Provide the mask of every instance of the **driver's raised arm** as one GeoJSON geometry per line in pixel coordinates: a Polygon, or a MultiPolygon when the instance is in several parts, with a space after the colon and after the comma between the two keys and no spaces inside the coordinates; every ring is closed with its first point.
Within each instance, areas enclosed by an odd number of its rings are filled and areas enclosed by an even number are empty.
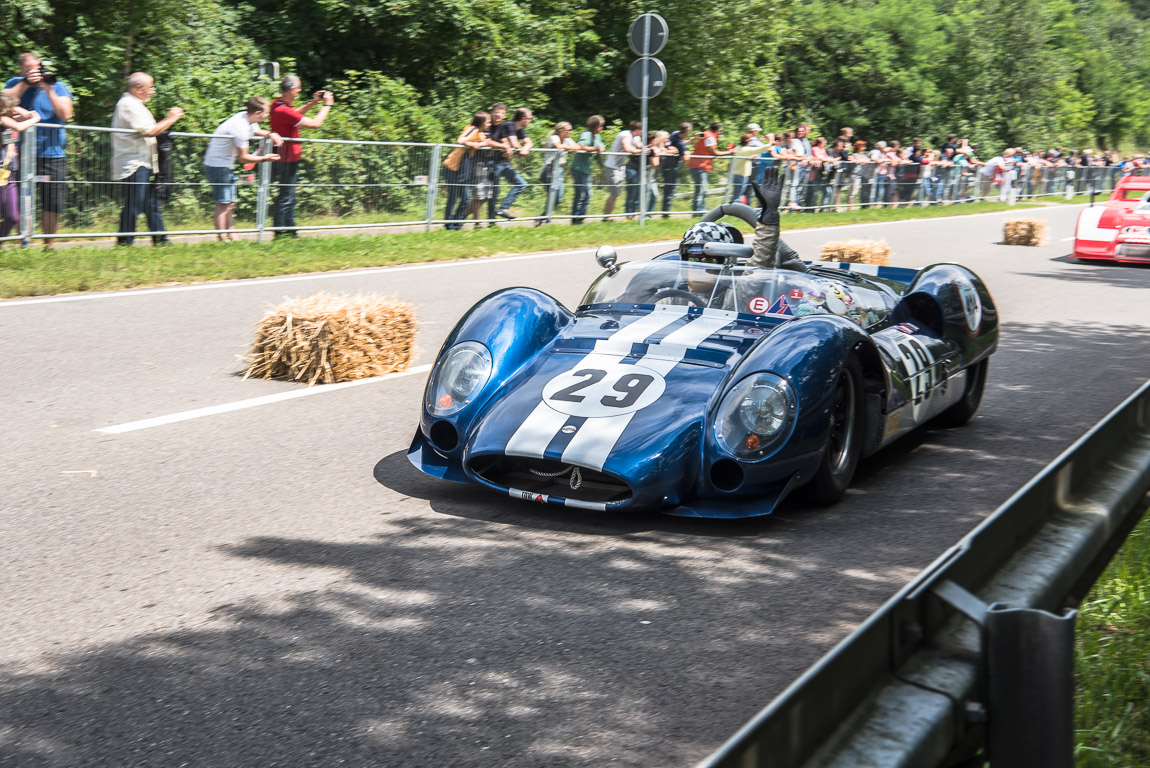
{"type": "Polygon", "coordinates": [[[752,188],[761,205],[755,230],[753,245],[753,254],[748,264],[756,267],[771,268],[778,265],[778,249],[780,238],[780,222],[779,207],[782,197],[784,181],[779,175],[777,167],[772,167],[766,170],[762,185],[752,184],[752,188]]]}

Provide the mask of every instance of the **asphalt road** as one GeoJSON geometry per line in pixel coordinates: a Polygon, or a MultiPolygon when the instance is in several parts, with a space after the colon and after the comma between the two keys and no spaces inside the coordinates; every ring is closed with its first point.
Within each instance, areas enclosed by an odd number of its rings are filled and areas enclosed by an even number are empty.
{"type": "MultiPolygon", "coordinates": [[[[411,469],[404,456],[415,426],[425,375],[415,375],[113,435],[96,429],[287,391],[297,385],[240,379],[237,360],[268,303],[318,291],[381,291],[413,301],[420,321],[418,364],[428,363],[457,318],[478,298],[507,285],[538,286],[572,307],[598,270],[588,252],[90,296],[77,300],[0,301],[0,430],[6,450],[0,471],[0,593],[6,613],[0,648],[0,764],[7,766],[688,766],[702,759],[837,641],[1150,376],[1150,269],[1078,264],[1066,259],[1076,209],[1046,208],[1053,243],[1044,249],[1000,246],[1003,214],[783,234],[806,257],[832,237],[885,237],[902,267],[957,260],[986,280],[1003,315],[1003,332],[982,411],[965,429],[914,434],[863,463],[847,499],[828,510],[788,503],[773,517],[737,522],[572,513],[432,480],[411,469]]],[[[623,258],[647,256],[657,248],[623,248],[623,258]]]]}

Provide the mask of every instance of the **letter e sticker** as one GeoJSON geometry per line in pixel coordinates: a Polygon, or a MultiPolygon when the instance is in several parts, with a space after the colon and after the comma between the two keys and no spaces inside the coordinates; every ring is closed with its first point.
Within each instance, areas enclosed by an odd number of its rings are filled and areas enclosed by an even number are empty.
{"type": "Polygon", "coordinates": [[[771,304],[770,300],[765,297],[758,296],[751,299],[749,303],[749,308],[752,313],[757,314],[764,314],[769,308],[771,304]]]}

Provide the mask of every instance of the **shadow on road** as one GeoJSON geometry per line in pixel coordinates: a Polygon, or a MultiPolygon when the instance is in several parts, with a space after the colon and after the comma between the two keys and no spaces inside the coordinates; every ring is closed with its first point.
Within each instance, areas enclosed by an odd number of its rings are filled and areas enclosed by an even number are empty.
{"type": "Polygon", "coordinates": [[[560,530],[589,535],[615,535],[653,531],[675,532],[703,536],[758,536],[771,528],[771,516],[738,520],[709,520],[676,517],[656,512],[600,512],[570,509],[508,498],[480,486],[459,484],[428,477],[412,466],[406,456],[406,451],[399,451],[382,458],[374,469],[374,478],[382,485],[402,495],[426,499],[434,510],[447,515],[546,530],[560,530]]]}
{"type": "Polygon", "coordinates": [[[379,491],[428,500],[431,508],[397,504],[356,541],[303,540],[269,535],[228,545],[225,552],[287,574],[323,572],[332,578],[326,588],[220,607],[187,621],[196,628],[152,633],[41,659],[42,669],[0,669],[0,764],[7,766],[445,766],[690,765],[703,757],[830,647],[1138,386],[1150,368],[1150,331],[1069,321],[1058,327],[1007,325],[991,371],[985,407],[967,428],[918,433],[864,463],[846,500],[817,512],[790,504],[766,520],[739,523],[677,520],[657,515],[571,517],[568,512],[498,499],[484,490],[427,479],[408,466],[402,451],[390,454],[373,467],[379,491]]]}
{"type": "Polygon", "coordinates": [[[1150,287],[1150,264],[1119,264],[1115,262],[1087,260],[1081,261],[1070,256],[1059,256],[1049,261],[1072,265],[1072,269],[1063,269],[1055,273],[1043,273],[1021,272],[1015,274],[1029,277],[1074,282],[1112,285],[1116,287],[1150,287]]]}

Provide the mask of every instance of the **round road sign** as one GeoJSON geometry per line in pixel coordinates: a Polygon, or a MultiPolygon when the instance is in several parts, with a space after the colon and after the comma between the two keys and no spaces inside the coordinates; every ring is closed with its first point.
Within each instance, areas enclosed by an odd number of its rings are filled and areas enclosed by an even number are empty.
{"type": "Polygon", "coordinates": [[[651,99],[660,94],[665,86],[667,75],[666,67],[661,60],[651,57],[643,57],[633,62],[628,71],[626,79],[628,89],[635,98],[642,99],[651,99]],[[645,71],[647,75],[646,82],[646,88],[644,88],[644,75],[645,71]]]}
{"type": "Polygon", "coordinates": [[[658,54],[666,44],[669,29],[666,21],[656,13],[645,13],[636,18],[629,27],[628,38],[631,49],[638,56],[652,56],[658,54]]]}

